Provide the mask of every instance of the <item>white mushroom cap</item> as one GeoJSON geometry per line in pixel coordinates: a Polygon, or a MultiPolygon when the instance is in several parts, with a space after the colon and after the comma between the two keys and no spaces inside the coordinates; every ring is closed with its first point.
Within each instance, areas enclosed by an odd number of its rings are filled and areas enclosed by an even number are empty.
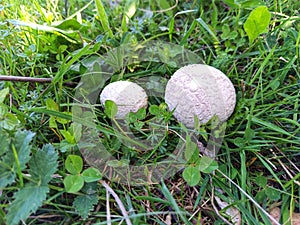
{"type": "Polygon", "coordinates": [[[120,119],[124,119],[126,115],[130,112],[137,112],[140,108],[147,107],[147,102],[148,98],[146,93],[144,89],[138,85],[132,82],[126,81],[118,81],[111,83],[104,88],[100,95],[100,102],[104,105],[106,100],[110,100],[116,103],[118,110],[116,117],[116,118],[120,119]]]}
{"type": "Polygon", "coordinates": [[[171,111],[174,110],[174,117],[179,121],[189,128],[194,128],[194,116],[197,116],[201,124],[207,123],[214,115],[217,115],[221,122],[228,119],[234,110],[236,100],[236,96],[234,86],[226,75],[216,68],[202,64],[193,64],[181,68],[175,72],[167,84],[165,92],[165,101],[171,111]]]}

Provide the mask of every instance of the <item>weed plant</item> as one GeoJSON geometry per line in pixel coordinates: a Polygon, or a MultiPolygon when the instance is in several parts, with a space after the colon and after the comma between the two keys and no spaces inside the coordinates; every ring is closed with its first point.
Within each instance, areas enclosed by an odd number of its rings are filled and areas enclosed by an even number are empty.
{"type": "MultiPolygon", "coordinates": [[[[129,0],[119,1],[89,1],[5,0],[0,3],[0,75],[40,78],[52,78],[52,82],[47,84],[36,82],[28,83],[0,81],[0,224],[211,224],[246,224],[273,224],[268,216],[274,207],[280,207],[279,224],[291,224],[291,214],[300,212],[300,119],[299,115],[300,77],[300,47],[300,4],[297,0],[211,1],[168,1],[164,0],[150,1],[129,0]],[[171,177],[154,182],[148,181],[139,186],[119,183],[116,174],[109,174],[109,169],[95,167],[83,157],[77,142],[84,128],[84,124],[73,123],[72,110],[76,102],[75,95],[85,74],[90,71],[94,62],[110,51],[123,45],[146,43],[151,41],[163,41],[181,46],[199,56],[204,63],[215,67],[224,72],[234,84],[237,96],[237,104],[234,112],[227,122],[225,136],[220,150],[214,160],[197,153],[197,158],[207,166],[190,177],[184,176],[183,168],[171,177]],[[259,15],[260,20],[265,15],[266,29],[256,34],[254,28],[248,32],[246,22],[251,12],[260,7],[268,13],[259,15]]],[[[96,121],[100,139],[118,161],[111,161],[107,166],[138,165],[149,163],[157,163],[166,158],[182,137],[187,144],[190,140],[178,134],[198,132],[204,145],[210,134],[210,124],[203,125],[196,131],[188,130],[178,123],[166,106],[163,99],[151,96],[147,110],[129,114],[125,121],[135,136],[145,140],[161,140],[156,146],[145,153],[133,145],[129,146],[120,140],[130,141],[123,132],[114,133],[114,119],[96,99],[96,109],[84,115],[96,121]],[[163,121],[161,129],[166,130],[158,137],[147,128],[156,121],[163,121]]],[[[176,66],[159,62],[138,62],[122,66],[104,85],[117,80],[137,81],[144,77],[150,77],[162,84],[177,70],[176,66]]],[[[159,86],[157,91],[164,92],[159,86]]],[[[166,49],[166,54],[173,49],[166,49]]]]}

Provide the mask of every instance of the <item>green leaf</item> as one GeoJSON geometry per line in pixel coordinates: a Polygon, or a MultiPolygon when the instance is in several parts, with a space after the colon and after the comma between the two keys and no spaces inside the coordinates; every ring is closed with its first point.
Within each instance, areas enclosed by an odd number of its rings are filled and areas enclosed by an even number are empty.
{"type": "Polygon", "coordinates": [[[102,177],[102,175],[98,169],[92,167],[90,168],[89,168],[83,171],[82,175],[84,179],[84,181],[88,183],[91,182],[97,181],[101,179],[102,177]]]}
{"type": "Polygon", "coordinates": [[[278,190],[274,188],[269,187],[267,188],[266,189],[265,194],[266,194],[268,198],[272,201],[279,201],[277,200],[281,199],[281,192],[278,190]]]}
{"type": "Polygon", "coordinates": [[[129,19],[131,19],[136,12],[137,9],[137,5],[139,1],[137,0],[127,0],[125,4],[124,10],[125,22],[128,23],[129,19]]]}
{"type": "MultiPolygon", "coordinates": [[[[46,101],[46,109],[49,110],[55,111],[58,112],[59,110],[59,108],[55,101],[52,99],[48,98],[46,101]]],[[[57,128],[56,117],[55,117],[51,115],[50,114],[49,127],[52,128],[57,128]]]]}
{"type": "Polygon", "coordinates": [[[57,103],[52,99],[48,98],[46,101],[46,107],[48,110],[59,111],[59,107],[57,103]]]}
{"type": "Polygon", "coordinates": [[[108,32],[109,36],[109,37],[113,37],[113,34],[111,29],[110,28],[109,21],[103,5],[101,0],[95,0],[96,7],[99,18],[100,21],[103,28],[104,32],[108,32]]]}
{"type": "Polygon", "coordinates": [[[25,130],[23,131],[17,131],[14,138],[15,143],[15,147],[17,151],[19,161],[20,165],[20,168],[23,169],[26,167],[26,163],[29,161],[30,157],[31,147],[30,143],[35,135],[35,133],[30,132],[32,131],[27,131],[25,130]]]}
{"type": "Polygon", "coordinates": [[[155,105],[151,105],[149,108],[150,115],[151,114],[155,116],[159,116],[161,114],[161,110],[160,110],[159,106],[155,105]]]}
{"type": "Polygon", "coordinates": [[[186,141],[186,146],[184,154],[185,156],[185,158],[188,162],[192,157],[198,150],[197,145],[192,141],[190,136],[188,135],[187,134],[186,141]]]}
{"type": "Polygon", "coordinates": [[[77,143],[80,139],[82,135],[82,124],[74,122],[75,123],[72,123],[71,127],[73,135],[75,139],[75,143],[77,140],[77,143]]]}
{"type": "Polygon", "coordinates": [[[30,214],[35,212],[42,204],[46,197],[49,190],[47,186],[26,186],[17,192],[16,192],[14,196],[14,200],[8,207],[8,212],[6,218],[7,225],[8,224],[12,225],[16,224],[19,224],[20,220],[25,220],[30,214]]]}
{"type": "Polygon", "coordinates": [[[63,182],[65,187],[66,192],[71,193],[75,193],[79,191],[80,191],[84,184],[84,178],[80,175],[69,175],[65,177],[63,182]]]}
{"type": "Polygon", "coordinates": [[[241,5],[243,9],[244,8],[254,8],[260,6],[262,6],[266,4],[264,1],[260,0],[245,0],[247,1],[242,1],[241,5]]]}
{"type": "Polygon", "coordinates": [[[118,109],[118,108],[115,102],[114,102],[110,100],[106,100],[105,103],[105,111],[104,111],[107,116],[112,119],[113,118],[116,116],[118,109]]]}
{"type": "Polygon", "coordinates": [[[93,206],[98,203],[98,198],[97,194],[93,194],[91,195],[81,195],[76,197],[73,203],[73,206],[80,216],[84,219],[86,219],[91,211],[92,211],[94,207],[93,206]]]}
{"type": "Polygon", "coordinates": [[[60,132],[63,136],[67,142],[72,144],[76,143],[75,138],[69,131],[64,130],[60,130],[60,132]]]}
{"type": "Polygon", "coordinates": [[[220,43],[219,39],[218,38],[215,33],[211,28],[202,18],[198,18],[197,20],[196,18],[196,22],[198,22],[210,35],[214,40],[215,42],[220,43]]]}
{"type": "Polygon", "coordinates": [[[52,179],[52,175],[56,172],[58,165],[58,155],[54,148],[51,144],[45,144],[42,149],[38,150],[29,161],[29,165],[30,169],[29,172],[33,179],[38,180],[43,185],[47,185],[50,180],[52,179]]]}
{"type": "Polygon", "coordinates": [[[261,34],[265,32],[266,32],[270,22],[271,16],[271,15],[266,6],[260,6],[258,7],[252,11],[244,24],[244,29],[248,35],[250,44],[261,34]]]}
{"type": "Polygon", "coordinates": [[[9,170],[1,165],[0,166],[0,187],[1,189],[6,187],[8,185],[14,182],[16,175],[15,171],[9,170]]]}
{"type": "Polygon", "coordinates": [[[201,177],[199,170],[197,167],[190,165],[189,166],[185,168],[183,172],[183,176],[184,180],[188,183],[188,185],[192,187],[193,186],[197,185],[200,181],[201,177]]]}
{"type": "Polygon", "coordinates": [[[146,115],[146,109],[144,108],[140,108],[136,113],[137,119],[141,120],[145,119],[146,115]]]}
{"type": "Polygon", "coordinates": [[[259,176],[255,178],[255,182],[258,186],[262,187],[266,187],[268,181],[266,177],[264,176],[259,176]]]}
{"type": "Polygon", "coordinates": [[[168,1],[166,0],[156,0],[157,5],[158,3],[159,9],[160,10],[164,10],[166,14],[170,17],[174,16],[173,15],[173,10],[172,12],[171,7],[168,1]]]}
{"type": "Polygon", "coordinates": [[[6,153],[9,149],[10,138],[7,133],[8,132],[3,131],[5,130],[0,129],[0,157],[6,153]]]}
{"type": "Polygon", "coordinates": [[[255,131],[250,128],[246,128],[244,136],[245,138],[245,140],[249,141],[253,139],[255,136],[255,131]]]}
{"type": "Polygon", "coordinates": [[[62,116],[58,117],[56,117],[57,122],[61,124],[66,124],[70,122],[70,120],[66,118],[67,116],[64,115],[69,115],[72,116],[72,113],[70,112],[60,112],[59,115],[65,114],[62,116]]]}
{"type": "MultiPolygon", "coordinates": [[[[76,34],[75,32],[71,30],[66,30],[68,31],[63,30],[53,27],[45,25],[40,25],[35,23],[22,21],[17,20],[13,19],[9,19],[11,20],[6,20],[10,23],[16,26],[21,26],[30,27],[30,28],[35,30],[48,32],[55,33],[55,34],[63,37],[70,42],[74,43],[78,43],[67,35],[71,34],[76,34]]],[[[78,33],[77,34],[78,36],[78,33]]]]}
{"type": "Polygon", "coordinates": [[[245,143],[244,139],[240,137],[236,137],[233,142],[234,142],[235,145],[239,147],[243,147],[245,144],[245,143]]]}
{"type": "Polygon", "coordinates": [[[209,157],[205,156],[201,157],[198,164],[199,164],[199,170],[202,172],[206,173],[210,173],[218,168],[218,166],[217,162],[213,159],[209,157]]]}
{"type": "Polygon", "coordinates": [[[5,99],[9,92],[9,88],[5,88],[1,90],[0,91],[0,103],[3,103],[5,99]]]}
{"type": "Polygon", "coordinates": [[[65,166],[68,172],[69,172],[74,175],[78,174],[82,171],[83,165],[83,161],[81,157],[77,155],[68,155],[68,156],[65,162],[65,166]]]}
{"type": "MultiPolygon", "coordinates": [[[[29,131],[22,131],[18,130],[15,134],[12,140],[13,143],[16,150],[20,168],[22,170],[26,168],[26,164],[30,159],[31,146],[30,143],[35,134],[29,131]]],[[[15,174],[18,167],[12,149],[9,149],[0,159],[0,187],[5,187],[13,182],[15,178],[15,174]]],[[[9,146],[8,144],[9,148],[11,148],[10,144],[9,146]]]]}

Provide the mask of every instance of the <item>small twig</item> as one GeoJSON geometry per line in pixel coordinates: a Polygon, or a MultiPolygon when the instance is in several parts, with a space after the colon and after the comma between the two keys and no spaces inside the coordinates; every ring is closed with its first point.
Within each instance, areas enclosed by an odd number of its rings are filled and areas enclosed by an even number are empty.
{"type": "Polygon", "coordinates": [[[228,225],[232,225],[232,223],[230,223],[227,219],[222,216],[217,208],[214,203],[214,187],[212,183],[212,177],[210,177],[210,182],[212,190],[211,195],[211,203],[213,207],[213,208],[218,216],[219,216],[219,218],[223,220],[223,222],[227,224],[228,225]]]}
{"type": "MultiPolygon", "coordinates": [[[[16,76],[0,75],[0,81],[5,81],[22,82],[29,82],[46,83],[51,83],[53,79],[51,78],[44,78],[30,77],[16,76]]],[[[64,82],[65,85],[70,86],[74,86],[75,83],[71,82],[64,82]]]]}
{"type": "Polygon", "coordinates": [[[106,218],[107,216],[107,225],[111,225],[111,221],[110,206],[109,202],[110,194],[109,192],[106,188],[106,209],[107,213],[106,218]]]}
{"type": "Polygon", "coordinates": [[[119,207],[122,213],[127,225],[132,225],[131,221],[130,220],[127,212],[122,202],[118,196],[113,190],[105,181],[101,180],[100,181],[100,182],[104,188],[106,188],[107,191],[113,196],[119,207]]]}

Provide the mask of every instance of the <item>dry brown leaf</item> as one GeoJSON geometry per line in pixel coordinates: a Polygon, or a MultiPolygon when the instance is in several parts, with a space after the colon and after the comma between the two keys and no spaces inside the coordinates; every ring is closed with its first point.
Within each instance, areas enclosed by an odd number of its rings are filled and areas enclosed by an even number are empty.
{"type": "MultiPolygon", "coordinates": [[[[273,208],[270,212],[270,215],[279,222],[281,215],[280,208],[278,207],[273,208]]],[[[292,223],[290,224],[295,225],[300,225],[300,213],[293,213],[292,216],[292,223]]],[[[272,225],[276,224],[272,222],[272,225]]]]}
{"type": "Polygon", "coordinates": [[[236,225],[241,225],[241,216],[239,211],[234,207],[229,207],[228,206],[230,205],[226,202],[224,202],[220,200],[221,199],[215,196],[215,199],[221,209],[225,209],[224,208],[228,207],[227,209],[226,209],[225,213],[230,217],[233,224],[236,225]]]}

